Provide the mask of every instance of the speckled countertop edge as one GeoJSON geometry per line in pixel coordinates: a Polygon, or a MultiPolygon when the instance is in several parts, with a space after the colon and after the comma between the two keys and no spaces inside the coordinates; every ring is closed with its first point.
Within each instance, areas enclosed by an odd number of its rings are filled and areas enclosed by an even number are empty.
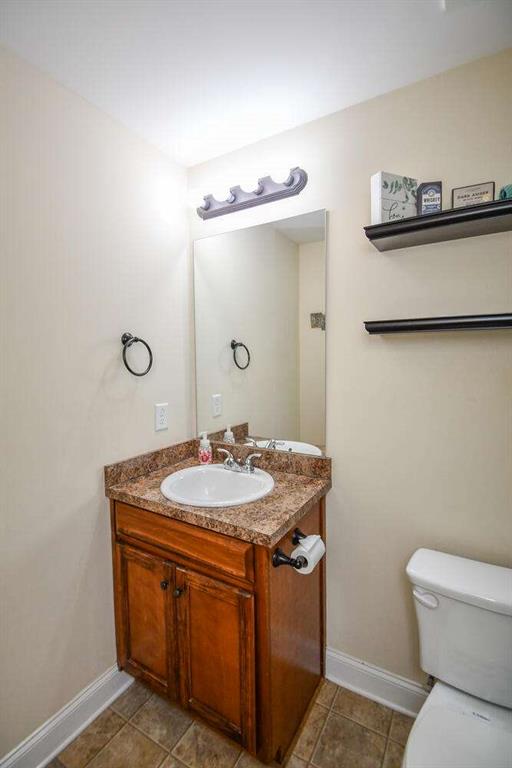
{"type": "MultiPolygon", "coordinates": [[[[114,470],[120,465],[112,465],[105,470],[106,480],[115,478],[121,481],[106,486],[106,495],[111,499],[133,505],[161,515],[256,544],[271,547],[308,513],[315,504],[327,493],[331,486],[330,476],[314,477],[293,472],[284,472],[270,468],[275,485],[271,493],[256,502],[236,507],[202,508],[174,504],[161,495],[160,486],[162,479],[175,472],[198,464],[194,454],[165,466],[161,465],[162,456],[158,458],[152,453],[136,458],[146,466],[146,471],[127,478],[128,469],[125,465],[121,470],[114,470]]],[[[167,457],[177,457],[191,450],[187,444],[180,444],[180,450],[168,452],[167,457]]]]}

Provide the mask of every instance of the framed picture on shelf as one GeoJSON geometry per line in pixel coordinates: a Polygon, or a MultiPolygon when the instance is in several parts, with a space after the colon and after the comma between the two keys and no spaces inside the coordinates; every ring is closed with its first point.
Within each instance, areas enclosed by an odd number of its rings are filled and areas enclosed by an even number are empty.
{"type": "Polygon", "coordinates": [[[417,194],[417,211],[418,215],[423,215],[431,213],[439,213],[442,209],[442,181],[436,181],[434,182],[424,182],[419,184],[417,194]]]}
{"type": "Polygon", "coordinates": [[[452,208],[459,208],[493,201],[495,196],[495,181],[490,181],[484,183],[457,188],[452,189],[452,208]]]}

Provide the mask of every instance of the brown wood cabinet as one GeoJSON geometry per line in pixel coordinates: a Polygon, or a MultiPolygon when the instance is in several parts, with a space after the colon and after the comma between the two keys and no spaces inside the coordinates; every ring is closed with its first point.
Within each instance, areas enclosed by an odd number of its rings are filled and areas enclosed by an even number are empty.
{"type": "Polygon", "coordinates": [[[181,701],[227,733],[249,747],[254,748],[254,726],[253,721],[255,705],[254,677],[255,673],[254,634],[254,596],[244,590],[218,581],[186,569],[177,568],[177,587],[182,593],[178,602],[178,642],[181,667],[181,701]]]}
{"type": "Polygon", "coordinates": [[[123,623],[122,635],[124,664],[125,669],[136,676],[144,677],[163,693],[174,697],[176,693],[176,652],[174,610],[172,595],[175,569],[173,565],[161,559],[125,545],[119,545],[120,569],[120,587],[123,603],[122,607],[123,623]]]}
{"type": "MultiPolygon", "coordinates": [[[[288,567],[273,568],[271,555],[278,546],[287,552],[292,551],[292,530],[270,549],[181,522],[113,500],[111,504],[117,649],[119,666],[159,692],[198,714],[266,762],[283,761],[324,671],[324,561],[307,577],[288,567]]],[[[325,535],[323,499],[300,523],[301,531],[325,535]]]]}

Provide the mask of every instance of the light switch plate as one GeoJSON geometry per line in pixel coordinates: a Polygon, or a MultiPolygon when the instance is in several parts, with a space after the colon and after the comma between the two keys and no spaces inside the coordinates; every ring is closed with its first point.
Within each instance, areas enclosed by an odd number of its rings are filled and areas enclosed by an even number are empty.
{"type": "Polygon", "coordinates": [[[211,396],[212,412],[212,416],[217,417],[222,415],[222,394],[214,394],[211,396]]]}
{"type": "Polygon", "coordinates": [[[155,431],[160,431],[168,429],[168,403],[160,403],[155,405],[155,431]]]}

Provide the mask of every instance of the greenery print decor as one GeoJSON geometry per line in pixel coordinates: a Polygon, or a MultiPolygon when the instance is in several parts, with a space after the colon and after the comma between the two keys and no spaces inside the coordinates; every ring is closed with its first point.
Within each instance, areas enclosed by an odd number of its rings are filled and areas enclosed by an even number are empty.
{"type": "Polygon", "coordinates": [[[405,198],[405,202],[407,202],[411,199],[414,199],[415,205],[417,198],[417,184],[416,180],[407,177],[403,177],[400,179],[395,179],[389,184],[387,180],[383,180],[383,189],[387,191],[390,195],[394,195],[403,190],[405,198]]]}
{"type": "Polygon", "coordinates": [[[382,223],[388,221],[410,217],[417,215],[417,195],[418,181],[413,178],[381,171],[371,177],[371,194],[372,224],[382,223]]]}

